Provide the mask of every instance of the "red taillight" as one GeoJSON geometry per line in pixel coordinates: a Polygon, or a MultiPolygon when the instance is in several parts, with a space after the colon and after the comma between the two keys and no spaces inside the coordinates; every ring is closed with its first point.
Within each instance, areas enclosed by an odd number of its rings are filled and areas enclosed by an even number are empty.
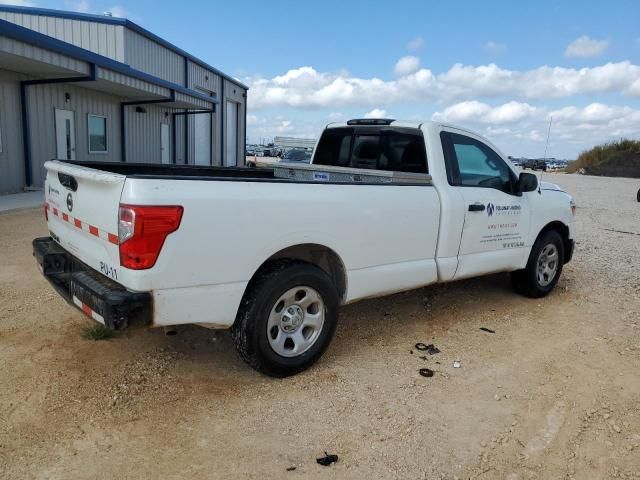
{"type": "Polygon", "coordinates": [[[48,202],[45,202],[43,205],[43,207],[45,219],[48,223],[49,217],[48,219],[48,214],[49,206],[48,202]]]}
{"type": "Polygon", "coordinates": [[[157,260],[166,237],[171,233],[177,230],[180,224],[183,212],[183,206],[142,206],[121,204],[119,210],[119,229],[118,227],[120,262],[121,266],[131,269],[139,270],[153,267],[157,260]]]}

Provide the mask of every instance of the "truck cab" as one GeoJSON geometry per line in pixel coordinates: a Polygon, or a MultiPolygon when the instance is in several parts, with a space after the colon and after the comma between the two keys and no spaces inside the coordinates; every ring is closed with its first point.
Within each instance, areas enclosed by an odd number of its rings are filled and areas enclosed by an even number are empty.
{"type": "Polygon", "coordinates": [[[533,174],[521,172],[488,140],[469,130],[439,122],[400,122],[390,119],[356,119],[328,125],[319,140],[311,162],[317,167],[321,165],[429,174],[439,196],[442,212],[437,250],[439,281],[457,280],[484,274],[523,268],[524,253],[531,247],[537,235],[546,227],[553,224],[563,236],[566,261],[573,251],[572,233],[574,205],[572,199],[556,185],[540,181],[533,174]],[[550,194],[542,195],[542,191],[562,193],[560,197],[550,194]]]}

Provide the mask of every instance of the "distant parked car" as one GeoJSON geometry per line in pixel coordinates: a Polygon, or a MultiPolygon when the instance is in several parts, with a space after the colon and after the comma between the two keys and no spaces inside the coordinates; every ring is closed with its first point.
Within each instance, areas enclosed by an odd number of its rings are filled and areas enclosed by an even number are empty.
{"type": "Polygon", "coordinates": [[[281,162],[294,163],[311,163],[311,152],[304,150],[299,149],[295,149],[287,152],[281,160],[281,162]]]}
{"type": "Polygon", "coordinates": [[[263,149],[256,147],[255,150],[255,155],[257,156],[264,157],[265,155],[265,153],[263,149]]]}
{"type": "Polygon", "coordinates": [[[545,160],[538,159],[534,159],[532,160],[528,160],[523,164],[523,168],[534,170],[539,170],[546,171],[547,169],[547,165],[545,160]]]}
{"type": "Polygon", "coordinates": [[[247,146],[246,149],[246,154],[247,156],[251,156],[255,155],[255,147],[251,146],[247,146]]]}

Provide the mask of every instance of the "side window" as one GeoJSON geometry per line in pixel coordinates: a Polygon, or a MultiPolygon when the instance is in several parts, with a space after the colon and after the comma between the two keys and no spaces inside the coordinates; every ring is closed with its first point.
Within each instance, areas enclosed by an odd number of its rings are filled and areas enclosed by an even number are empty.
{"type": "Polygon", "coordinates": [[[448,167],[454,171],[450,177],[450,183],[462,186],[492,188],[500,190],[506,193],[512,193],[512,173],[510,169],[498,154],[485,144],[470,137],[452,133],[441,136],[449,145],[444,145],[446,151],[451,157],[448,167]]]}
{"type": "Polygon", "coordinates": [[[416,173],[428,173],[427,161],[424,140],[422,135],[392,131],[388,132],[382,131],[381,153],[377,169],[383,170],[416,173]]]}
{"type": "Polygon", "coordinates": [[[403,130],[371,128],[362,128],[356,129],[348,128],[331,128],[324,131],[317,147],[314,159],[314,164],[401,172],[422,173],[428,173],[426,153],[422,135],[407,129],[403,130]]]}

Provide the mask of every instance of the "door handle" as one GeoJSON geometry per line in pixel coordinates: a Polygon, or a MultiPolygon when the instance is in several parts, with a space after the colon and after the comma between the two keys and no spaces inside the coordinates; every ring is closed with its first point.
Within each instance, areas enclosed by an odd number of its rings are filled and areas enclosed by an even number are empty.
{"type": "Polygon", "coordinates": [[[472,212],[480,212],[485,210],[485,205],[483,204],[475,203],[477,204],[473,204],[469,205],[468,210],[472,212]]]}

